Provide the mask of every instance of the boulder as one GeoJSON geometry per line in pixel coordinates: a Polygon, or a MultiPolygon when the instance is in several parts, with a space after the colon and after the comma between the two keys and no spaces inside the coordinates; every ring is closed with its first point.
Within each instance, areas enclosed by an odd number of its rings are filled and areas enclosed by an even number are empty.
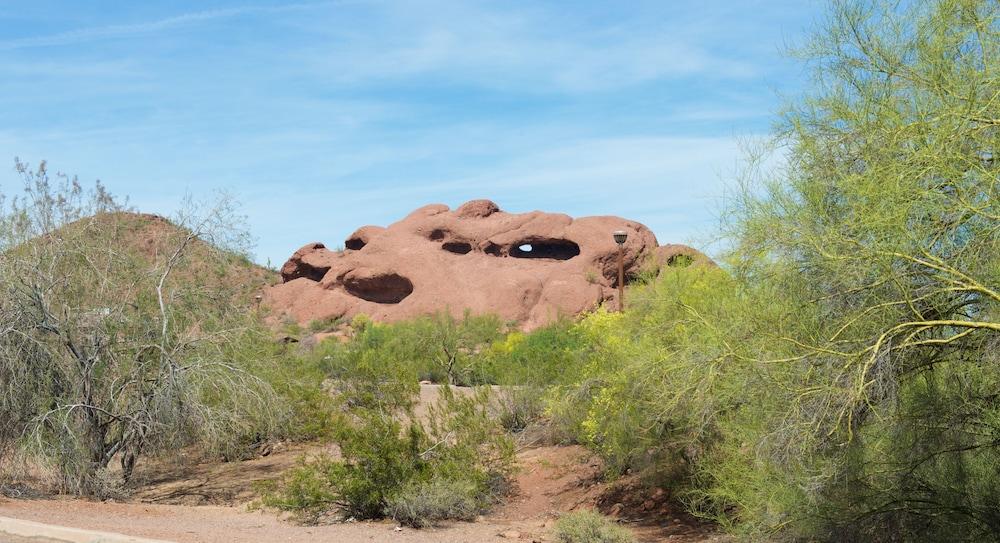
{"type": "Polygon", "coordinates": [[[393,321],[444,311],[460,317],[466,310],[476,314],[492,313],[528,330],[593,309],[616,296],[618,251],[611,232],[624,229],[628,234],[624,249],[627,276],[635,275],[645,260],[668,260],[672,254],[658,252],[658,242],[650,230],[638,222],[611,216],[573,218],[564,214],[538,212],[506,213],[490,200],[472,200],[453,211],[441,204],[426,205],[386,228],[365,225],[346,238],[343,251],[332,251],[321,243],[311,243],[297,250],[281,268],[283,282],[268,289],[264,297],[274,320],[292,320],[305,324],[313,320],[364,314],[377,321],[393,321]]]}

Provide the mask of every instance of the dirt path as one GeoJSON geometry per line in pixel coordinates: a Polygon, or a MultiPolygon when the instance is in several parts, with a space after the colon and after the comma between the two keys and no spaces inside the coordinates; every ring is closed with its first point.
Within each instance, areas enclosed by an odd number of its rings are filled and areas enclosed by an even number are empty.
{"type": "MultiPolygon", "coordinates": [[[[190,467],[186,473],[194,477],[154,482],[137,495],[138,499],[162,503],[127,503],[97,502],[66,498],[0,501],[0,515],[15,518],[92,530],[119,532],[134,536],[186,543],[205,542],[310,542],[320,540],[344,542],[356,541],[397,543],[551,541],[549,533],[558,513],[593,506],[607,490],[607,485],[599,480],[600,463],[582,447],[535,447],[519,453],[521,469],[517,478],[518,493],[503,507],[473,523],[460,522],[437,528],[416,530],[400,527],[392,522],[359,522],[318,526],[299,526],[272,512],[249,511],[243,498],[251,491],[245,482],[255,477],[273,476],[303,451],[291,450],[253,461],[190,467]],[[223,503],[226,499],[235,500],[231,505],[181,505],[196,503],[223,503]]],[[[655,521],[627,522],[643,542],[689,542],[722,541],[711,530],[680,518],[658,515],[655,521]]]]}
{"type": "Polygon", "coordinates": [[[390,522],[337,524],[313,527],[298,526],[282,520],[275,514],[263,512],[249,512],[243,507],[211,506],[186,506],[126,503],[105,503],[76,500],[18,500],[0,503],[0,515],[47,523],[93,530],[121,532],[136,536],[186,543],[213,542],[289,542],[340,541],[445,543],[510,541],[498,536],[508,527],[489,523],[460,523],[444,528],[416,530],[398,527],[390,522]]]}
{"type": "Polygon", "coordinates": [[[155,540],[108,532],[101,532],[61,526],[0,516],[0,542],[5,543],[168,543],[161,540],[155,540]]]}

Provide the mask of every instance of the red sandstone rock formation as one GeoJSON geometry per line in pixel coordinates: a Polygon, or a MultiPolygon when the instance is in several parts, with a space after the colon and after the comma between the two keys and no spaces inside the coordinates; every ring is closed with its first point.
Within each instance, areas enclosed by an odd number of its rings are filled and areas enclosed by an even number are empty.
{"type": "Polygon", "coordinates": [[[280,270],[284,282],[267,290],[266,300],[276,318],[291,318],[298,322],[365,314],[377,321],[393,321],[444,310],[460,317],[466,309],[475,314],[492,313],[532,330],[561,316],[574,316],[616,297],[618,252],[611,235],[616,229],[629,232],[625,248],[626,274],[636,273],[643,259],[667,260],[677,254],[701,254],[689,248],[672,249],[657,257],[657,241],[651,230],[636,222],[608,215],[575,219],[563,214],[536,212],[517,214],[503,212],[491,200],[473,200],[453,211],[441,204],[423,206],[390,227],[363,226],[347,238],[344,251],[330,251],[322,243],[311,243],[296,251],[280,270]]]}

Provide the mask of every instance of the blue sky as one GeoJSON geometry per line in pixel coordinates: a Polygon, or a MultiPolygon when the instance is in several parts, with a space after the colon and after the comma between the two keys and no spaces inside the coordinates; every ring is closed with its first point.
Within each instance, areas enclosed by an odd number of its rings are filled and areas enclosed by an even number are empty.
{"type": "Polygon", "coordinates": [[[800,92],[807,76],[799,63],[783,54],[784,46],[801,42],[823,12],[819,1],[504,1],[160,2],[48,1],[0,3],[0,165],[0,192],[18,191],[13,157],[103,182],[143,211],[171,214],[185,193],[207,197],[217,188],[237,194],[257,242],[257,260],[278,265],[298,247],[313,240],[336,246],[359,225],[391,223],[422,204],[440,202],[455,206],[471,198],[491,198],[508,211],[549,210],[577,215],[614,214],[645,222],[662,242],[705,242],[711,237],[726,182],[740,160],[739,140],[768,133],[782,98],[800,92]]]}

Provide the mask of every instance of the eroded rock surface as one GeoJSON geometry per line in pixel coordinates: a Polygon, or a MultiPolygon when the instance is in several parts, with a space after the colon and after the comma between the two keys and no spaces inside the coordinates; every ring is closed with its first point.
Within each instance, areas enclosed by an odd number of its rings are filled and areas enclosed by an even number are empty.
{"type": "Polygon", "coordinates": [[[574,219],[564,214],[537,212],[515,214],[503,212],[490,200],[473,200],[452,211],[441,203],[421,207],[387,228],[365,225],[345,239],[344,251],[331,251],[321,243],[311,243],[296,251],[280,270],[284,282],[269,289],[265,296],[275,318],[290,318],[304,324],[314,320],[365,314],[377,321],[393,321],[444,310],[460,317],[466,309],[475,314],[492,313],[530,329],[552,322],[560,316],[573,316],[616,298],[618,250],[611,233],[617,229],[629,232],[625,248],[626,274],[636,274],[643,260],[667,260],[676,253],[660,251],[654,234],[641,223],[609,215],[574,219]]]}

